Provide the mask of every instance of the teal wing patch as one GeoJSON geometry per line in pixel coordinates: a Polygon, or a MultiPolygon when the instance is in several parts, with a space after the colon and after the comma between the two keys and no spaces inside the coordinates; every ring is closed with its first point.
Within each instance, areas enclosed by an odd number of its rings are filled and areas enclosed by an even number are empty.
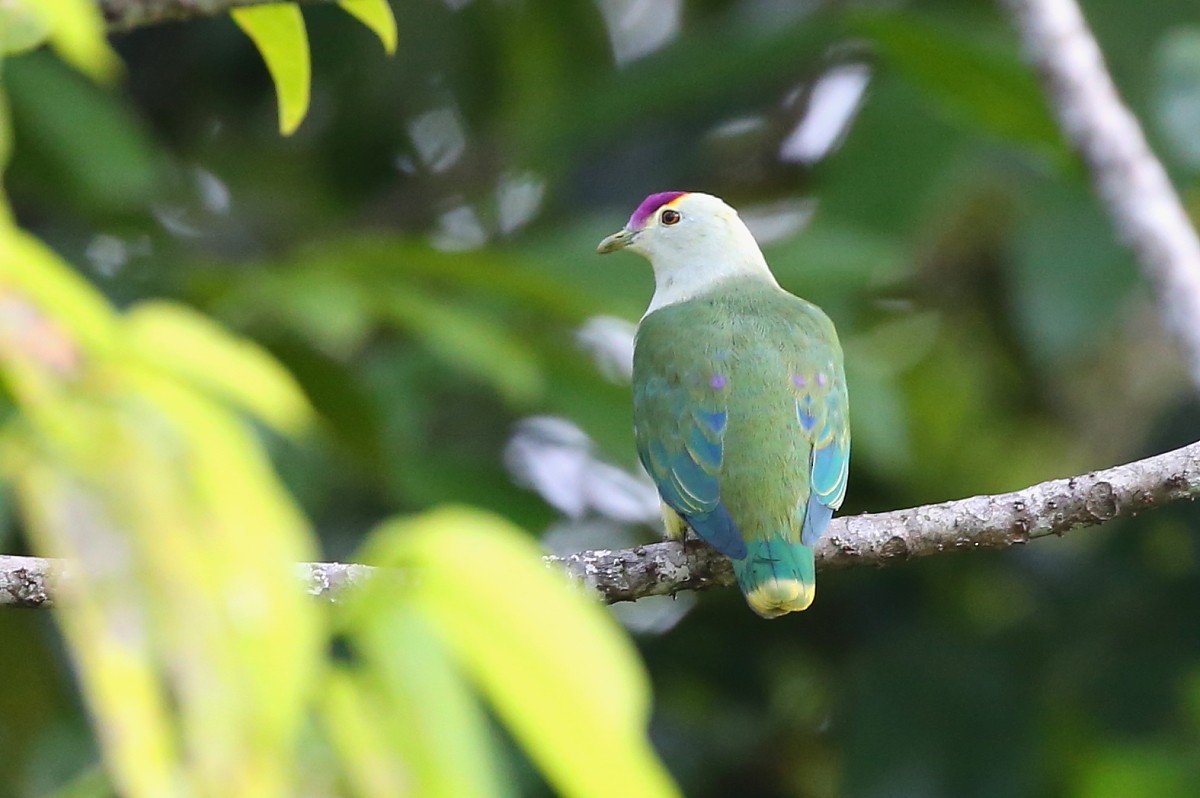
{"type": "Polygon", "coordinates": [[[850,444],[847,394],[842,370],[839,364],[825,372],[812,375],[812,379],[807,381],[811,388],[801,392],[797,399],[797,421],[812,446],[810,461],[810,488],[801,535],[801,543],[813,546],[824,532],[834,512],[843,502],[847,484],[850,444]]]}
{"type": "Polygon", "coordinates": [[[634,388],[635,437],[640,460],[654,481],[664,502],[684,518],[696,533],[724,555],[737,559],[746,556],[746,545],[720,497],[720,473],[723,457],[722,439],[727,419],[725,408],[712,392],[701,389],[690,391],[678,383],[659,376],[650,376],[634,388]]]}

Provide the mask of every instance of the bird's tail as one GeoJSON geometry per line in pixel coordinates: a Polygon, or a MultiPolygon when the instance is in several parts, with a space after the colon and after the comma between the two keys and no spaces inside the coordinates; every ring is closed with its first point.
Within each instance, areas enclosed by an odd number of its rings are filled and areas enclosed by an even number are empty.
{"type": "Polygon", "coordinates": [[[747,557],[732,561],[738,584],[749,605],[756,613],[765,618],[773,618],[795,611],[805,610],[812,602],[815,594],[815,566],[813,549],[798,542],[789,542],[777,535],[766,539],[747,543],[747,557]]]}

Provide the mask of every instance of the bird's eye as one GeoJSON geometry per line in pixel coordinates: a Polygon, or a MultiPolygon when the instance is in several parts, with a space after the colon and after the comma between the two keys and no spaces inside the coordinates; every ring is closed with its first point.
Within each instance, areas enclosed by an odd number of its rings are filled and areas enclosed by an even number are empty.
{"type": "Polygon", "coordinates": [[[679,212],[673,209],[664,209],[660,215],[660,219],[663,225],[673,225],[677,223],[681,220],[681,216],[679,212]]]}

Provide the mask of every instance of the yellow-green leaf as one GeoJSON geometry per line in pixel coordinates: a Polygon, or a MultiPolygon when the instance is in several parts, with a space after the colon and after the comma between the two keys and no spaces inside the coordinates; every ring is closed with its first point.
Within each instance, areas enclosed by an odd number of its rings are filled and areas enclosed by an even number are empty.
{"type": "Polygon", "coordinates": [[[49,23],[50,30],[49,41],[54,50],[66,61],[98,82],[110,83],[120,75],[121,63],[114,51],[109,47],[105,34],[105,25],[99,4],[92,0],[34,0],[35,4],[49,23]]]}
{"type": "Polygon", "coordinates": [[[47,247],[32,236],[15,228],[0,228],[0,285],[13,284],[45,313],[52,314],[55,321],[70,331],[72,340],[89,355],[94,356],[107,352],[113,344],[116,330],[116,317],[111,308],[100,294],[47,247]]]}
{"type": "Polygon", "coordinates": [[[275,84],[278,102],[281,134],[288,135],[295,131],[305,116],[309,105],[311,72],[308,42],[303,18],[299,8],[293,3],[278,3],[234,9],[230,12],[233,19],[255,44],[263,58],[275,84]]]}
{"type": "MultiPolygon", "coordinates": [[[[406,597],[403,585],[376,580],[363,596],[364,600],[348,608],[353,621],[347,630],[347,639],[361,665],[353,671],[361,703],[372,706],[373,712],[360,718],[364,724],[374,719],[391,749],[391,760],[403,763],[409,783],[408,793],[432,798],[466,796],[501,798],[505,783],[486,718],[472,688],[431,626],[406,597]]],[[[372,781],[384,774],[377,765],[361,762],[356,765],[358,781],[372,781]]]]}
{"type": "Polygon", "coordinates": [[[174,374],[239,406],[281,431],[297,431],[311,419],[311,409],[302,391],[291,375],[265,351],[247,340],[235,338],[210,319],[180,305],[164,302],[147,302],[139,305],[127,314],[126,323],[133,345],[140,357],[164,371],[174,374]]]}
{"type": "Polygon", "coordinates": [[[391,8],[387,0],[339,0],[340,7],[358,19],[375,33],[381,41],[388,55],[395,53],[397,42],[397,32],[395,19],[391,8]]]}
{"type": "Polygon", "coordinates": [[[380,532],[371,549],[381,564],[401,568],[410,575],[412,600],[495,708],[496,713],[558,791],[567,796],[596,797],[620,795],[629,798],[677,796],[678,791],[646,740],[649,695],[646,676],[631,644],[607,610],[543,564],[539,550],[523,532],[495,515],[463,509],[441,509],[410,521],[391,523],[380,532]],[[488,572],[505,574],[503,588],[472,565],[486,562],[488,572]]]}
{"type": "Polygon", "coordinates": [[[405,770],[405,763],[396,756],[395,747],[385,728],[385,718],[381,717],[386,708],[357,675],[347,668],[334,665],[328,672],[319,694],[329,740],[338,754],[354,795],[369,796],[401,795],[411,793],[411,782],[405,770]]]}
{"type": "MultiPolygon", "coordinates": [[[[8,208],[6,195],[3,191],[3,174],[12,150],[12,131],[7,97],[3,89],[4,85],[0,84],[0,236],[6,235],[5,228],[11,224],[11,213],[8,208]]],[[[2,60],[0,60],[0,67],[2,67],[2,60]]]]}
{"type": "Polygon", "coordinates": [[[19,0],[15,2],[0,2],[0,56],[18,53],[35,47],[44,41],[49,34],[50,28],[48,21],[39,8],[19,0]]]}

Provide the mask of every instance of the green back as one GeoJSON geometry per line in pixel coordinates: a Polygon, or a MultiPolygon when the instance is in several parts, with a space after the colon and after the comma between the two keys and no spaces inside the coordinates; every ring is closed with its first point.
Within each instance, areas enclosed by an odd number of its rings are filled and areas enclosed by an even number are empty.
{"type": "Polygon", "coordinates": [[[778,540],[785,545],[814,544],[844,496],[849,455],[848,407],[841,351],[832,323],[818,307],[760,280],[731,279],[705,295],[654,311],[643,320],[637,335],[634,360],[634,421],[638,452],[667,504],[686,519],[698,534],[732,559],[742,576],[749,544],[778,540]]]}

